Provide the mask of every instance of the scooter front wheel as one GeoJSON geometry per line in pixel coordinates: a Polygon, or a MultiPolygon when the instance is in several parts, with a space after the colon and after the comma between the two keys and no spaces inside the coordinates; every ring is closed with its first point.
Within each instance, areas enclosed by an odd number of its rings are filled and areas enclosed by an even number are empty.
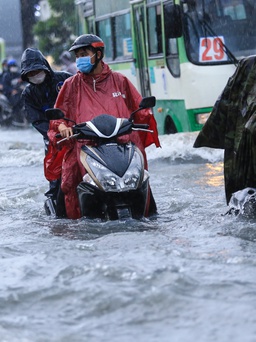
{"type": "Polygon", "coordinates": [[[132,216],[131,209],[128,207],[124,207],[122,208],[117,208],[117,213],[118,219],[120,219],[131,218],[132,216]]]}

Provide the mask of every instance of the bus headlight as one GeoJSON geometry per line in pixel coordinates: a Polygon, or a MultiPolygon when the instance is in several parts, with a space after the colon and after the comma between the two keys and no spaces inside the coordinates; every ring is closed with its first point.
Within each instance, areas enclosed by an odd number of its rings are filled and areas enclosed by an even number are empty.
{"type": "Polygon", "coordinates": [[[209,117],[211,113],[209,112],[207,113],[200,113],[196,115],[196,122],[199,124],[204,125],[209,117]]]}

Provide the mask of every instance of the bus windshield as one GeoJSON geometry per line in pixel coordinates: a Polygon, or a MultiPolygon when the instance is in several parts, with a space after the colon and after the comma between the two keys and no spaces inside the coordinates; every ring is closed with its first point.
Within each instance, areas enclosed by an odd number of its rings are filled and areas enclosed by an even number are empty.
{"type": "Polygon", "coordinates": [[[183,23],[185,44],[189,60],[193,63],[198,64],[216,64],[233,62],[247,56],[256,54],[256,27],[255,23],[256,11],[256,0],[182,0],[183,23]]]}

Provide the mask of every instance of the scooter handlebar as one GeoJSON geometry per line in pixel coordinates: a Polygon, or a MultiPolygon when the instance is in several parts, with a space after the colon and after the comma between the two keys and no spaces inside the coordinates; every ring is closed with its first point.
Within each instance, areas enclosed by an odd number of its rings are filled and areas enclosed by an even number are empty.
{"type": "MultiPolygon", "coordinates": [[[[66,137],[58,141],[57,140],[57,145],[58,145],[63,142],[68,140],[71,139],[77,138],[80,134],[81,133],[76,133],[78,134],[74,134],[69,137],[66,137]]],[[[55,135],[56,139],[57,137],[61,137],[61,136],[59,133],[55,135]]]]}
{"type": "Polygon", "coordinates": [[[149,127],[149,125],[147,124],[134,124],[133,123],[132,128],[137,129],[148,129],[149,127]]]}
{"type": "MultiPolygon", "coordinates": [[[[133,123],[132,126],[132,130],[136,130],[145,131],[153,133],[153,131],[148,129],[149,127],[149,125],[147,124],[139,124],[133,123]]],[[[62,142],[70,139],[79,137],[81,133],[79,132],[74,134],[68,138],[64,138],[57,142],[57,144],[63,143],[62,142]]],[[[59,133],[58,133],[54,136],[57,138],[61,138],[61,134],[59,133]]]]}
{"type": "Polygon", "coordinates": [[[148,129],[149,127],[149,125],[147,124],[133,124],[132,129],[132,130],[145,131],[151,133],[153,133],[153,130],[148,129]]]}

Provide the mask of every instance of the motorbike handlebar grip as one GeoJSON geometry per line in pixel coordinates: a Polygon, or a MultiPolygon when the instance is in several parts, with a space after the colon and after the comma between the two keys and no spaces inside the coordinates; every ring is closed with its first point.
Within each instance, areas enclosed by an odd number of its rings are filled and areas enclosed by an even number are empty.
{"type": "Polygon", "coordinates": [[[138,129],[148,129],[149,127],[149,125],[147,124],[133,124],[133,128],[138,129]]]}
{"type": "Polygon", "coordinates": [[[54,136],[57,138],[61,138],[61,134],[59,133],[58,133],[54,136]]]}

